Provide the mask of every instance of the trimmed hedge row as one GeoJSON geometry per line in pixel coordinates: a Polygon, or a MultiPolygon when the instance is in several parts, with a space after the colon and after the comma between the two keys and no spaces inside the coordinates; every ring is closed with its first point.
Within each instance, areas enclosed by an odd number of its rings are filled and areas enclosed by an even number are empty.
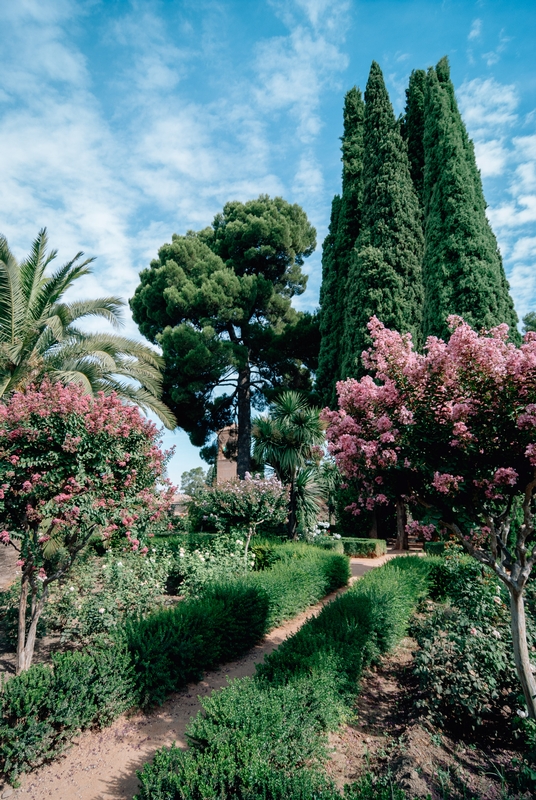
{"type": "Polygon", "coordinates": [[[427,555],[443,555],[445,552],[446,542],[440,541],[434,542],[430,541],[424,543],[424,550],[427,555]]]}
{"type": "Polygon", "coordinates": [[[363,539],[346,537],[341,539],[344,549],[344,553],[349,556],[356,557],[365,557],[372,558],[379,557],[386,554],[387,550],[386,540],[380,539],[363,539]]]}
{"type": "MultiPolygon", "coordinates": [[[[328,605],[259,665],[255,677],[238,680],[202,701],[203,711],[191,723],[187,732],[190,748],[187,752],[174,748],[160,750],[152,763],[139,772],[140,790],[135,800],[200,800],[228,797],[244,800],[339,800],[340,795],[323,770],[327,755],[327,732],[336,729],[348,714],[349,700],[355,693],[363,669],[387,650],[405,633],[409,618],[418,600],[427,594],[427,569],[423,559],[404,557],[370,572],[347,592],[328,605]]],[[[350,788],[346,795],[353,798],[370,797],[369,788],[363,785],[350,788]]]]}
{"type": "Polygon", "coordinates": [[[257,643],[271,626],[298,613],[348,581],[349,569],[346,557],[309,547],[286,547],[272,570],[249,574],[230,583],[214,585],[200,599],[182,602],[173,609],[129,622],[117,633],[114,644],[93,645],[91,652],[65,653],[54,657],[52,666],[38,664],[2,685],[0,697],[0,770],[11,782],[20,772],[28,771],[59,753],[78,732],[93,725],[106,726],[127,708],[137,705],[145,707],[162,702],[168,693],[200,678],[204,670],[240,656],[257,643]]]}
{"type": "Polygon", "coordinates": [[[386,554],[387,550],[386,541],[381,539],[363,539],[351,537],[344,537],[340,539],[326,537],[315,541],[315,545],[332,552],[343,553],[349,556],[354,557],[376,558],[386,554]]]}

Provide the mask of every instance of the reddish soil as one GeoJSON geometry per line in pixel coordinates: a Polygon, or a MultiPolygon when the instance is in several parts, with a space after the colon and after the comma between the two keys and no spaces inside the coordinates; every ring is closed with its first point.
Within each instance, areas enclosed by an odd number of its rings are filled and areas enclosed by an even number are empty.
{"type": "MultiPolygon", "coordinates": [[[[188,686],[185,691],[171,696],[162,707],[149,714],[139,712],[123,715],[111,726],[101,731],[88,731],[80,735],[65,755],[21,778],[21,788],[13,789],[6,785],[0,787],[0,798],[43,800],[48,797],[57,800],[131,800],[139,785],[135,772],[151,759],[158,748],[176,743],[181,747],[186,747],[185,730],[190,720],[200,709],[199,699],[226,685],[228,679],[254,675],[255,665],[301,627],[307,619],[319,612],[325,603],[330,601],[336,595],[331,595],[315,606],[268,634],[263,641],[240,660],[226,664],[219,669],[206,674],[202,682],[188,686]]],[[[351,559],[352,580],[357,579],[370,569],[379,566],[398,554],[392,553],[375,559],[351,559]]]]}
{"type": "Polygon", "coordinates": [[[433,800],[500,800],[533,797],[530,793],[524,794],[508,793],[503,779],[511,768],[513,759],[520,759],[520,753],[506,747],[499,747],[496,741],[476,746],[469,736],[466,741],[448,736],[445,732],[434,730],[429,723],[419,718],[415,710],[414,701],[417,691],[411,672],[412,654],[417,642],[406,638],[394,652],[385,657],[377,668],[370,670],[362,681],[361,690],[355,706],[355,719],[341,728],[331,739],[333,750],[329,770],[338,786],[350,783],[368,772],[381,775],[390,774],[394,785],[404,789],[410,798],[429,798],[433,800]]]}

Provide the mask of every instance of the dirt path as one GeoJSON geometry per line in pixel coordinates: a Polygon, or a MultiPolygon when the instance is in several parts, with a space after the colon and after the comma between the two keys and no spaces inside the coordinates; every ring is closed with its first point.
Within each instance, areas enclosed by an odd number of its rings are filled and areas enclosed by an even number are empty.
{"type": "MultiPolygon", "coordinates": [[[[151,759],[157,749],[175,742],[181,747],[186,747],[185,730],[190,720],[200,709],[199,699],[226,685],[228,678],[238,678],[254,675],[255,665],[301,627],[308,618],[319,613],[325,603],[333,599],[336,593],[282,626],[271,631],[262,642],[241,659],[224,665],[219,669],[207,673],[203,681],[190,685],[183,692],[172,695],[163,706],[148,714],[137,713],[122,716],[111,726],[101,731],[88,731],[80,735],[64,756],[22,778],[22,786],[16,791],[7,786],[0,787],[0,797],[15,800],[44,800],[49,797],[58,800],[130,800],[139,788],[135,772],[151,759]]],[[[352,582],[370,570],[398,554],[391,553],[378,559],[351,559],[352,582]]]]}

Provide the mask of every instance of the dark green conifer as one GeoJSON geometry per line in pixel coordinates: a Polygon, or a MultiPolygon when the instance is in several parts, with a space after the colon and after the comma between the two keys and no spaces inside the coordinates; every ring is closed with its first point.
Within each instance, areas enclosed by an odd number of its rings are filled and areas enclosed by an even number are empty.
{"type": "Polygon", "coordinates": [[[322,282],[320,294],[320,324],[321,340],[316,385],[316,389],[323,403],[336,408],[336,382],[342,378],[341,343],[344,332],[345,305],[347,276],[355,242],[360,229],[362,196],[364,102],[360,90],[354,87],[345,95],[344,112],[344,126],[342,140],[342,196],[337,195],[333,198],[329,231],[323,245],[322,266],[322,282]]]}
{"type": "Polygon", "coordinates": [[[423,248],[422,224],[419,203],[410,174],[406,147],[397,124],[379,65],[373,61],[365,94],[363,196],[361,228],[356,244],[346,287],[347,297],[343,346],[343,377],[362,375],[361,352],[371,344],[366,325],[374,313],[387,326],[403,332],[411,332],[418,347],[420,340],[422,297],[421,267],[423,248]]]}
{"type": "Polygon", "coordinates": [[[407,144],[410,172],[419,201],[423,203],[424,169],[424,105],[426,85],[426,70],[413,70],[409,80],[409,85],[406,91],[406,105],[405,116],[402,123],[402,134],[407,144]]]}
{"type": "Polygon", "coordinates": [[[449,314],[458,314],[476,329],[487,328],[505,322],[509,324],[513,340],[518,340],[517,319],[496,240],[485,213],[486,205],[473,148],[458,109],[449,71],[448,60],[444,58],[428,72],[425,99],[424,153],[425,157],[424,189],[425,251],[423,266],[424,299],[423,314],[423,335],[449,336],[446,320],[449,314]]]}

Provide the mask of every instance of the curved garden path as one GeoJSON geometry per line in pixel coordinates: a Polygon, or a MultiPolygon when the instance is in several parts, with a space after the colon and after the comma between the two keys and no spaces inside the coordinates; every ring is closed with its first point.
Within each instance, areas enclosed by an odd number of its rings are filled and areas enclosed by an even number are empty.
{"type": "MultiPolygon", "coordinates": [[[[136,771],[152,758],[156,750],[163,746],[169,746],[175,741],[179,747],[186,747],[185,730],[190,720],[200,709],[199,699],[226,685],[228,678],[238,678],[254,675],[255,665],[301,627],[312,616],[318,614],[324,605],[346,589],[341,589],[288,622],[272,631],[244,657],[207,673],[203,681],[188,686],[184,691],[171,695],[163,706],[149,713],[137,712],[120,716],[113,725],[100,731],[93,730],[80,734],[64,756],[22,778],[21,787],[15,790],[5,785],[0,788],[0,797],[15,800],[43,800],[50,798],[57,800],[131,800],[138,788],[136,771]]],[[[374,567],[379,566],[400,553],[391,552],[386,556],[375,559],[351,558],[351,583],[374,567]]]]}

